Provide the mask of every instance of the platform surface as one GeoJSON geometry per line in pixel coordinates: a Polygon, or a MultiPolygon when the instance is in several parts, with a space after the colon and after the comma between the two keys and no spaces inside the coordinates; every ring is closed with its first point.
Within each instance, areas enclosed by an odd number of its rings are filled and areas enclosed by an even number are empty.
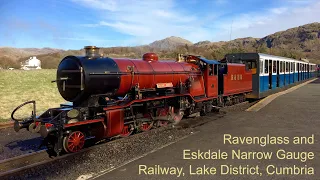
{"type": "Polygon", "coordinates": [[[199,132],[175,143],[127,164],[110,172],[102,174],[94,179],[99,179],[144,180],[154,180],[163,179],[167,180],[176,179],[238,179],[242,180],[257,179],[295,179],[304,180],[311,179],[313,180],[320,179],[320,142],[320,81],[319,79],[308,84],[293,91],[278,97],[257,112],[248,112],[248,111],[233,113],[229,113],[224,117],[216,121],[211,122],[197,128],[199,132]],[[258,144],[253,145],[233,144],[228,143],[224,144],[224,134],[241,137],[264,137],[268,135],[272,136],[289,138],[289,144],[281,145],[270,145],[262,146],[258,144]],[[228,153],[228,159],[224,160],[187,160],[183,159],[183,151],[188,149],[193,150],[200,150],[204,152],[209,150],[214,151],[220,150],[228,153]],[[314,171],[314,175],[267,175],[266,167],[270,165],[288,167],[311,167],[314,171]],[[141,170],[139,176],[139,165],[145,165],[149,167],[154,167],[158,165],[162,167],[183,167],[184,176],[180,177],[176,175],[145,175],[141,170]],[[221,175],[220,165],[231,165],[235,167],[240,165],[254,167],[259,166],[259,175],[221,175]],[[268,160],[248,159],[250,160],[234,160],[231,158],[232,150],[239,150],[245,152],[253,151],[260,152],[272,152],[272,158],[268,160]],[[276,153],[281,149],[290,152],[310,152],[314,153],[314,158],[302,163],[301,160],[281,160],[277,158],[276,153]],[[195,172],[196,167],[202,167],[205,165],[208,167],[216,167],[217,173],[214,175],[190,175],[190,164],[195,172]],[[297,136],[310,137],[310,144],[293,144],[293,138],[297,136]],[[312,138],[314,134],[314,142],[312,143],[312,138]]]}

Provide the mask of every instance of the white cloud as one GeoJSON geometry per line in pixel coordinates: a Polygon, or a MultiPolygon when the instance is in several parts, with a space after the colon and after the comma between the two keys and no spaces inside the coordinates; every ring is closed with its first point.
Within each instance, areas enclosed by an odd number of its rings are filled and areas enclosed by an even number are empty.
{"type": "MultiPolygon", "coordinates": [[[[265,15],[253,14],[244,15],[239,17],[234,20],[232,35],[232,39],[244,37],[256,37],[260,38],[273,33],[306,24],[315,22],[319,22],[320,18],[320,14],[318,13],[320,8],[320,2],[316,2],[318,3],[311,4],[307,6],[296,8],[287,8],[286,10],[272,9],[266,12],[270,13],[261,13],[265,15]]],[[[217,40],[229,40],[230,32],[224,33],[226,32],[221,32],[212,39],[217,40]]],[[[217,24],[219,26],[225,27],[226,30],[229,26],[229,30],[230,29],[229,25],[225,23],[217,24]]]]}
{"type": "MultiPolygon", "coordinates": [[[[271,8],[254,13],[250,12],[245,14],[240,14],[234,13],[235,16],[221,19],[221,17],[224,13],[220,11],[212,11],[204,13],[195,12],[191,7],[186,8],[183,4],[178,5],[175,0],[82,0],[71,0],[86,7],[92,8],[98,12],[101,18],[91,24],[83,24],[83,26],[94,28],[95,27],[107,27],[124,34],[134,36],[126,43],[146,44],[156,40],[162,39],[171,36],[178,36],[194,42],[205,40],[212,40],[216,41],[225,40],[229,40],[231,27],[232,25],[232,39],[243,37],[262,37],[275,32],[308,23],[315,22],[320,20],[320,15],[318,12],[320,8],[320,2],[312,4],[313,0],[306,4],[298,0],[283,0],[287,2],[300,3],[299,8],[294,8],[289,5],[271,8]]],[[[217,0],[213,3],[220,4],[225,4],[227,0],[217,0]]],[[[193,0],[191,4],[196,4],[193,0]]]]}
{"type": "Polygon", "coordinates": [[[285,13],[288,9],[289,8],[283,7],[281,8],[273,8],[269,11],[271,11],[271,13],[276,14],[281,14],[285,13]]]}
{"type": "Polygon", "coordinates": [[[119,7],[118,8],[117,4],[115,0],[73,0],[73,1],[81,4],[85,6],[97,9],[99,9],[111,11],[116,11],[119,7]]]}

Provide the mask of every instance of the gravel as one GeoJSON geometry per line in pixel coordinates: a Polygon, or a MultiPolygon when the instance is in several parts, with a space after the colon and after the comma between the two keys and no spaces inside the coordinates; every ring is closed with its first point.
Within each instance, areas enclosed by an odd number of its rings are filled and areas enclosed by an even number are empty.
{"type": "MultiPolygon", "coordinates": [[[[6,128],[0,130],[0,160],[2,160],[16,156],[33,152],[40,150],[38,148],[41,142],[41,138],[39,134],[35,134],[28,131],[24,129],[17,132],[14,131],[13,128],[6,128]]],[[[44,150],[44,147],[40,148],[44,150]]]]}

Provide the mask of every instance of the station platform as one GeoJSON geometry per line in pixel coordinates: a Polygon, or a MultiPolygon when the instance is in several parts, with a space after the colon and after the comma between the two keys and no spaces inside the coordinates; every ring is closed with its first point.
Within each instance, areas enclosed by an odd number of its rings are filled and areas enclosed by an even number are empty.
{"type": "Polygon", "coordinates": [[[320,179],[320,158],[319,160],[320,151],[320,78],[286,94],[279,96],[258,111],[248,111],[229,113],[219,120],[210,122],[197,128],[195,133],[182,140],[158,150],[120,167],[95,176],[94,179],[131,180],[188,179],[225,179],[229,180],[238,179],[242,180],[257,179],[286,179],[313,180],[320,179]],[[170,169],[167,174],[163,172],[159,176],[158,168],[171,167],[183,168],[179,176],[178,170],[170,169]],[[201,152],[209,152],[210,156],[209,159],[200,159],[205,154],[199,155],[198,150],[201,152]],[[190,152],[196,152],[197,155],[195,160],[183,158],[191,158],[190,152]],[[271,152],[273,156],[263,158],[262,152],[266,153],[271,152]],[[204,167],[216,167],[216,173],[212,170],[205,169],[204,167]],[[223,159],[222,151],[228,154],[227,159],[223,159]],[[217,155],[220,150],[220,157],[217,155]],[[239,153],[242,157],[238,158],[239,153]],[[256,169],[258,165],[259,170],[256,169]]]}

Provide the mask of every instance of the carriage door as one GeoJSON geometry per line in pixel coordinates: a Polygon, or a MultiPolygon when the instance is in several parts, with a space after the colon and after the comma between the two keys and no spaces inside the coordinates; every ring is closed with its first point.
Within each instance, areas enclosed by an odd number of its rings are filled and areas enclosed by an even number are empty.
{"type": "Polygon", "coordinates": [[[298,81],[300,81],[300,63],[297,63],[297,69],[298,77],[298,81]]]}
{"type": "Polygon", "coordinates": [[[208,97],[213,97],[218,95],[218,84],[217,75],[218,69],[217,71],[218,66],[213,64],[207,64],[207,68],[205,80],[205,88],[207,96],[208,97]]]}
{"type": "Polygon", "coordinates": [[[291,77],[290,73],[291,69],[291,62],[288,62],[288,73],[289,79],[288,84],[291,84],[291,77]]]}
{"type": "Polygon", "coordinates": [[[278,60],[276,64],[276,68],[277,72],[276,70],[277,76],[277,85],[275,86],[279,87],[280,81],[279,68],[280,70],[279,62],[278,60]]]}
{"type": "Polygon", "coordinates": [[[269,60],[269,79],[268,77],[269,81],[269,89],[272,89],[272,71],[273,73],[272,68],[272,60],[269,60]]]}
{"type": "Polygon", "coordinates": [[[292,71],[291,71],[293,75],[292,74],[293,80],[292,82],[294,83],[296,81],[295,76],[295,67],[296,67],[294,62],[292,62],[292,71]]]}
{"type": "Polygon", "coordinates": [[[310,78],[310,65],[308,63],[307,68],[307,78],[310,78]]]}

